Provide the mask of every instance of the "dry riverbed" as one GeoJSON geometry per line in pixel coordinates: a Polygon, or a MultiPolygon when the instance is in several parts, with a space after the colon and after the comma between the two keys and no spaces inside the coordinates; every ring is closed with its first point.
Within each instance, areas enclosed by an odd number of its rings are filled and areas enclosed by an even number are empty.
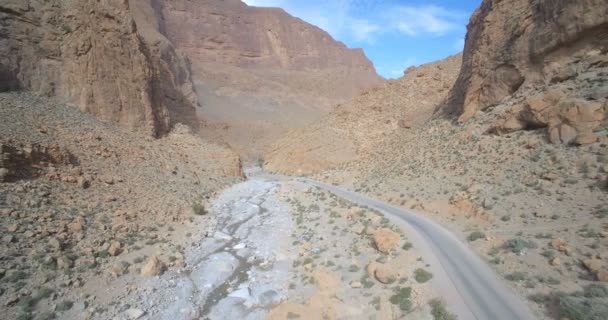
{"type": "Polygon", "coordinates": [[[67,289],[61,297],[52,294],[38,297],[36,292],[31,297],[36,300],[29,319],[172,319],[176,320],[203,319],[400,319],[407,315],[408,319],[455,319],[447,309],[454,309],[448,295],[448,308],[440,297],[446,294],[442,287],[447,281],[437,262],[427,257],[427,251],[409,231],[404,231],[376,210],[349,202],[327,191],[296,181],[276,181],[254,178],[226,189],[203,208],[193,208],[193,216],[185,224],[161,226],[173,230],[171,238],[142,250],[124,253],[118,257],[107,257],[117,266],[123,265],[120,273],[113,273],[114,268],[88,277],[80,287],[67,289]],[[63,301],[69,301],[69,307],[65,307],[63,301]]]}
{"type": "MultiPolygon", "coordinates": [[[[408,314],[408,319],[451,319],[445,305],[433,289],[434,276],[429,265],[403,232],[377,211],[351,203],[323,190],[296,182],[275,182],[253,179],[226,189],[209,207],[206,227],[191,235],[191,246],[184,250],[185,265],[170,268],[161,275],[147,278],[137,274],[123,276],[112,283],[120,291],[128,290],[118,295],[119,301],[110,302],[116,307],[103,313],[87,313],[91,319],[356,319],[396,319],[408,314]]],[[[82,314],[74,310],[66,314],[78,319],[82,314]]]]}

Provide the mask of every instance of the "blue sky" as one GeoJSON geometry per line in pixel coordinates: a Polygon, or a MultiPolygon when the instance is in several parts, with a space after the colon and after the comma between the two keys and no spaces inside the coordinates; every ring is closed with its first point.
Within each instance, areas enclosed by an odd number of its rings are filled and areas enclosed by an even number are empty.
{"type": "Polygon", "coordinates": [[[469,17],[480,4],[481,0],[352,0],[244,0],[248,5],[259,6],[281,7],[292,15],[298,17],[327,31],[336,39],[341,41],[351,48],[363,48],[366,54],[373,62],[379,74],[388,78],[400,77],[407,67],[437,60],[462,51],[469,17]]]}

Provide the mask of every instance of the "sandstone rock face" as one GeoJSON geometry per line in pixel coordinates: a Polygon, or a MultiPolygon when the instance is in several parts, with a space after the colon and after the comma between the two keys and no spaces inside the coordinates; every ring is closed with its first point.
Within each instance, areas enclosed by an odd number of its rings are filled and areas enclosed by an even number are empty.
{"type": "Polygon", "coordinates": [[[6,0],[0,6],[0,91],[27,89],[45,95],[57,97],[61,100],[76,104],[83,110],[94,114],[104,120],[116,122],[157,135],[165,134],[176,120],[193,119],[197,98],[193,91],[186,63],[169,42],[157,31],[163,29],[156,19],[154,7],[150,1],[127,1],[121,0],[97,1],[36,1],[6,0]]]}
{"type": "MultiPolygon", "coordinates": [[[[608,5],[602,0],[566,1],[543,0],[534,2],[522,0],[512,1],[484,0],[481,6],[472,16],[469,24],[461,72],[450,94],[449,100],[444,111],[459,116],[459,121],[466,121],[475,115],[477,111],[486,109],[501,102],[504,98],[525,90],[552,85],[579,78],[588,70],[606,64],[605,57],[608,47],[605,35],[608,21],[608,5]]],[[[525,109],[523,117],[539,115],[542,125],[546,125],[546,121],[564,117],[562,99],[556,105],[558,110],[553,110],[555,106],[549,106],[547,110],[536,110],[528,104],[516,108],[525,109]]],[[[601,99],[606,98],[606,91],[596,88],[588,90],[588,98],[599,95],[601,99]]],[[[522,126],[537,124],[521,124],[515,119],[505,125],[510,131],[522,126]]],[[[550,130],[561,130],[554,120],[550,130]]],[[[577,124],[572,125],[565,121],[564,123],[580,132],[577,124]]],[[[585,113],[594,111],[596,107],[590,107],[585,113]]],[[[601,73],[594,76],[602,78],[601,73]]],[[[572,104],[566,99],[566,104],[572,104]]],[[[578,106],[582,110],[587,108],[578,106]]],[[[589,122],[586,118],[582,122],[589,122]]]]}
{"type": "MultiPolygon", "coordinates": [[[[239,0],[218,1],[214,0],[167,0],[157,2],[162,8],[167,36],[177,47],[185,51],[194,63],[211,62],[244,67],[260,67],[299,70],[343,69],[347,71],[358,72],[368,77],[348,80],[363,85],[378,79],[373,66],[360,49],[349,49],[319,28],[291,16],[281,9],[250,7],[239,0]]],[[[355,88],[348,88],[354,92],[355,88]]]]}
{"type": "Polygon", "coordinates": [[[158,0],[157,5],[162,13],[163,32],[176,47],[187,55],[192,64],[192,77],[202,105],[201,114],[205,121],[202,134],[227,142],[245,158],[261,153],[275,140],[289,130],[309,123],[327,112],[337,104],[353,97],[363,90],[380,83],[382,79],[377,75],[373,66],[360,49],[349,49],[322,30],[290,15],[280,9],[250,7],[238,0],[219,1],[213,0],[158,0]]]}

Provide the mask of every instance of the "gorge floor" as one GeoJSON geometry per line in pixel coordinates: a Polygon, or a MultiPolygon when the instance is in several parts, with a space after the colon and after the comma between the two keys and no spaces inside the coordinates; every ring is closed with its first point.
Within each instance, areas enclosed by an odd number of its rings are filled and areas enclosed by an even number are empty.
{"type": "MultiPolygon", "coordinates": [[[[212,221],[208,227],[189,235],[192,246],[185,251],[186,267],[170,270],[159,277],[149,278],[134,277],[132,289],[114,302],[117,306],[110,312],[92,315],[96,319],[118,318],[173,319],[392,319],[406,317],[410,319],[443,319],[439,315],[456,316],[460,319],[475,319],[479,312],[461,292],[453,277],[426,239],[402,221],[383,214],[375,208],[334,190],[328,191],[310,181],[263,176],[254,177],[225,190],[213,203],[206,218],[212,221]]],[[[498,304],[509,304],[501,299],[498,304]]],[[[73,312],[74,319],[79,313],[73,312]]]]}

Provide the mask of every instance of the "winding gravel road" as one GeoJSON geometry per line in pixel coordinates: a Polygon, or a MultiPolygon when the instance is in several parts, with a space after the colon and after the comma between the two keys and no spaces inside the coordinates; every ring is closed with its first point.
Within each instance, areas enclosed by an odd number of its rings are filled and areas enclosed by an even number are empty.
{"type": "Polygon", "coordinates": [[[474,253],[469,247],[440,225],[412,211],[397,207],[391,205],[345,189],[308,179],[252,172],[250,179],[256,179],[282,181],[295,181],[324,189],[350,201],[378,209],[394,221],[399,220],[409,225],[427,245],[447,276],[446,281],[452,282],[447,286],[455,289],[459,298],[447,297],[448,301],[462,301],[466,310],[459,310],[460,319],[497,320],[524,320],[536,318],[522,299],[513,293],[479,256],[474,253]]]}

